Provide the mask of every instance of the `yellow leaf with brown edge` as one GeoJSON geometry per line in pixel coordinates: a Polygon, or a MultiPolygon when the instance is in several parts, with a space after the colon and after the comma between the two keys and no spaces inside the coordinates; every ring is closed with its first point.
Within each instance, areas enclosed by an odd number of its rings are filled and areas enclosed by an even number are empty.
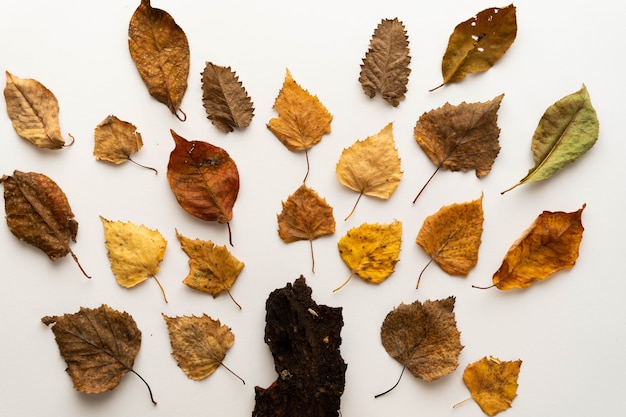
{"type": "Polygon", "coordinates": [[[430,255],[431,259],[418,278],[417,287],[424,271],[433,260],[447,273],[453,275],[467,276],[471,269],[478,263],[478,255],[483,229],[484,216],[482,206],[482,196],[474,201],[458,204],[454,204],[442,207],[438,212],[425,219],[416,239],[416,243],[420,246],[430,255]]]}
{"type": "Polygon", "coordinates": [[[579,248],[584,230],[581,220],[582,212],[587,205],[583,205],[581,209],[574,212],[554,212],[544,211],[510,248],[503,261],[501,266],[493,276],[492,281],[494,286],[501,290],[518,289],[530,286],[533,282],[546,279],[561,270],[573,268],[579,255],[579,248]]]}
{"type": "Polygon", "coordinates": [[[395,266],[399,259],[399,254],[401,246],[402,225],[400,221],[395,220],[389,224],[371,224],[365,223],[348,231],[338,242],[338,248],[341,258],[351,271],[349,278],[340,286],[333,291],[337,291],[347,284],[354,274],[373,284],[379,284],[385,280],[394,272],[395,266]]]}
{"type": "Polygon", "coordinates": [[[225,291],[240,309],[241,307],[231,295],[230,290],[244,267],[244,263],[239,260],[231,254],[225,246],[217,246],[211,241],[206,241],[198,239],[192,240],[182,235],[176,230],[176,235],[181,245],[182,250],[186,253],[189,258],[188,262],[190,270],[183,283],[193,289],[210,294],[214,297],[225,291]]]}
{"type": "Polygon", "coordinates": [[[502,361],[494,357],[488,356],[468,365],[465,369],[463,375],[463,380],[470,392],[472,397],[486,415],[493,416],[511,407],[513,399],[517,396],[518,378],[522,362],[521,360],[511,361],[502,361]]]}
{"type": "Polygon", "coordinates": [[[33,79],[23,79],[11,74],[7,70],[6,75],[6,86],[4,90],[7,112],[15,130],[18,135],[40,148],[59,149],[66,145],[61,133],[58,119],[59,107],[57,99],[51,91],[38,81],[33,79]]]}
{"type": "Polygon", "coordinates": [[[104,227],[105,244],[111,269],[119,285],[128,288],[133,287],[152,276],[159,286],[167,303],[167,299],[164,290],[160,283],[156,278],[167,245],[166,241],[158,230],[152,230],[143,225],[138,226],[130,222],[110,221],[101,216],[100,217],[104,227]]]}

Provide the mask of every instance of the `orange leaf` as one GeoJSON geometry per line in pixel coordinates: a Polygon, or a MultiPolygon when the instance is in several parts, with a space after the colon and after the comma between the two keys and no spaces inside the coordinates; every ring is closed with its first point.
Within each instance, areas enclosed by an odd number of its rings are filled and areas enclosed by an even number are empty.
{"type": "Polygon", "coordinates": [[[518,382],[517,382],[522,360],[510,361],[501,361],[496,358],[489,356],[470,364],[465,369],[463,375],[463,380],[470,392],[472,397],[480,407],[487,415],[492,416],[511,407],[512,402],[517,395],[518,382]]]}

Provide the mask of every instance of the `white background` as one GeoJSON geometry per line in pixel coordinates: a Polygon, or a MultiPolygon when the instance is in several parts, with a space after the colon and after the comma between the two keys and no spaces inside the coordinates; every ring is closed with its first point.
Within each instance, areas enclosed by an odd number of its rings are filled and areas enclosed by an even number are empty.
{"type": "Polygon", "coordinates": [[[71,247],[93,279],[85,279],[69,256],[52,264],[42,252],[16,240],[3,221],[0,225],[0,416],[62,415],[67,416],[249,416],[254,406],[254,386],[268,387],[276,378],[271,355],[263,341],[265,304],[268,293],[305,274],[317,303],[344,307],[341,353],[348,365],[341,411],[343,417],[412,416],[483,416],[476,403],[453,404],[470,396],[461,379],[464,366],[489,354],[504,360],[523,359],[517,397],[505,416],[614,415],[624,408],[625,282],[623,273],[624,195],[623,71],[624,5],[618,2],[517,1],[518,37],[503,59],[490,70],[428,94],[428,89],[441,84],[440,63],[453,27],[485,8],[507,4],[462,0],[357,2],[320,0],[315,2],[259,1],[204,2],[154,0],[153,6],[167,10],[188,35],[191,53],[190,85],[181,106],[189,117],[183,124],[149,96],[127,51],[127,25],[138,2],[115,0],[105,2],[22,0],[3,3],[0,19],[0,68],[20,77],[38,79],[59,98],[61,131],[77,138],[73,147],[56,151],[39,150],[16,135],[6,114],[0,117],[0,174],[31,170],[49,175],[65,191],[79,224],[78,242],[71,247]],[[173,144],[170,128],[189,140],[205,140],[226,149],[238,165],[242,183],[232,222],[233,254],[246,264],[231,292],[244,309],[240,311],[224,293],[215,299],[181,284],[188,271],[187,259],[175,236],[175,227],[185,236],[228,245],[226,227],[194,219],[179,207],[166,180],[166,167],[173,144]],[[50,329],[40,322],[42,316],[77,312],[80,306],[96,308],[103,303],[132,314],[144,336],[134,367],[150,384],[159,405],[153,407],[143,383],[131,373],[109,394],[87,395],[74,391],[50,329]],[[299,187],[305,172],[304,154],[289,152],[266,127],[287,68],[299,84],[317,96],[333,115],[332,132],[310,151],[311,171],[307,183],[334,207],[337,234],[314,241],[317,270],[312,274],[308,242],[284,243],[278,238],[276,217],[284,200],[299,187]],[[473,174],[441,170],[414,206],[410,201],[435,168],[413,139],[413,127],[421,114],[444,104],[488,100],[505,93],[499,115],[501,151],[490,174],[479,180],[473,174]],[[380,326],[387,313],[402,302],[443,298],[456,295],[456,316],[464,348],[457,371],[429,384],[406,373],[396,390],[376,400],[373,396],[393,385],[402,366],[387,355],[380,342],[380,326]],[[576,266],[524,291],[474,290],[471,285],[488,285],[508,248],[542,211],[575,211],[585,203],[584,234],[576,266]],[[600,121],[599,142],[577,162],[546,181],[520,187],[504,195],[499,193],[521,179],[532,165],[531,136],[546,107],[580,88],[586,84],[600,121]],[[466,278],[448,276],[433,263],[415,290],[418,273],[430,258],[414,243],[424,218],[445,205],[477,199],[484,192],[485,227],[478,264],[466,278]],[[391,121],[405,177],[387,202],[364,196],[349,221],[343,221],[358,196],[338,183],[334,169],[342,149],[380,131],[391,121]],[[246,386],[222,368],[201,383],[189,380],[172,359],[167,331],[161,312],[171,316],[205,313],[231,327],[236,339],[224,362],[246,380],[246,386]],[[169,296],[166,305],[155,282],[149,280],[130,290],[119,287],[109,269],[100,216],[157,228],[169,242],[158,276],[169,296]],[[379,98],[369,99],[358,84],[359,66],[379,20],[396,16],[406,25],[411,51],[411,71],[406,99],[395,109],[379,98]],[[396,219],[403,222],[403,244],[395,273],[378,287],[355,278],[338,293],[331,292],[350,275],[337,252],[336,241],[350,229],[364,223],[388,223],[396,219]],[[223,135],[207,120],[201,101],[200,76],[206,61],[234,68],[252,98],[256,111],[250,128],[223,135]],[[118,167],[93,159],[93,129],[110,113],[137,126],[145,146],[133,159],[158,169],[158,175],[129,163],[118,167]]]}

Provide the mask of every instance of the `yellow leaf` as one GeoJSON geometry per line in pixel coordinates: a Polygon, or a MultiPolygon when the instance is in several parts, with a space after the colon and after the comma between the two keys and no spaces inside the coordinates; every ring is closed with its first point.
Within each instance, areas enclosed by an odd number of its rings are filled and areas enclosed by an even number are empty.
{"type": "Polygon", "coordinates": [[[393,135],[393,124],[389,123],[380,132],[361,141],[356,142],[348,148],[344,149],[336,166],[336,175],[341,184],[359,193],[355,206],[346,219],[353,213],[360,198],[363,194],[388,200],[396,189],[403,175],[393,135]]]}
{"type": "Polygon", "coordinates": [[[341,258],[351,270],[351,275],[343,284],[333,291],[339,291],[355,274],[367,281],[377,284],[381,283],[392,274],[397,263],[401,245],[402,225],[400,221],[395,220],[392,224],[364,224],[348,231],[338,242],[338,247],[341,258]]]}
{"type": "Polygon", "coordinates": [[[100,217],[104,227],[105,243],[108,253],[111,269],[119,285],[128,288],[133,287],[150,277],[154,277],[162,291],[166,303],[167,299],[161,285],[155,276],[160,269],[159,265],[163,258],[167,243],[158,230],[152,230],[144,226],[138,226],[130,222],[110,221],[101,216],[100,217]]]}
{"type": "Polygon", "coordinates": [[[492,416],[511,407],[513,399],[517,396],[518,378],[522,362],[521,360],[511,361],[500,361],[499,359],[489,356],[470,364],[465,369],[463,375],[463,380],[470,392],[473,399],[487,415],[492,416]]]}

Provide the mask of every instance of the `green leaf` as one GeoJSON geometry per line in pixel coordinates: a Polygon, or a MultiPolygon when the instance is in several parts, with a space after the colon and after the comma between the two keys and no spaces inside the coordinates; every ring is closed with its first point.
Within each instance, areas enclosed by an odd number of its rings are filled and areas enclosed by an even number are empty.
{"type": "Polygon", "coordinates": [[[596,143],[599,133],[599,122],[585,85],[580,90],[561,99],[547,109],[541,119],[533,135],[531,147],[535,164],[524,178],[512,187],[502,192],[502,194],[522,184],[546,179],[568,164],[577,160],[596,143]]]}

